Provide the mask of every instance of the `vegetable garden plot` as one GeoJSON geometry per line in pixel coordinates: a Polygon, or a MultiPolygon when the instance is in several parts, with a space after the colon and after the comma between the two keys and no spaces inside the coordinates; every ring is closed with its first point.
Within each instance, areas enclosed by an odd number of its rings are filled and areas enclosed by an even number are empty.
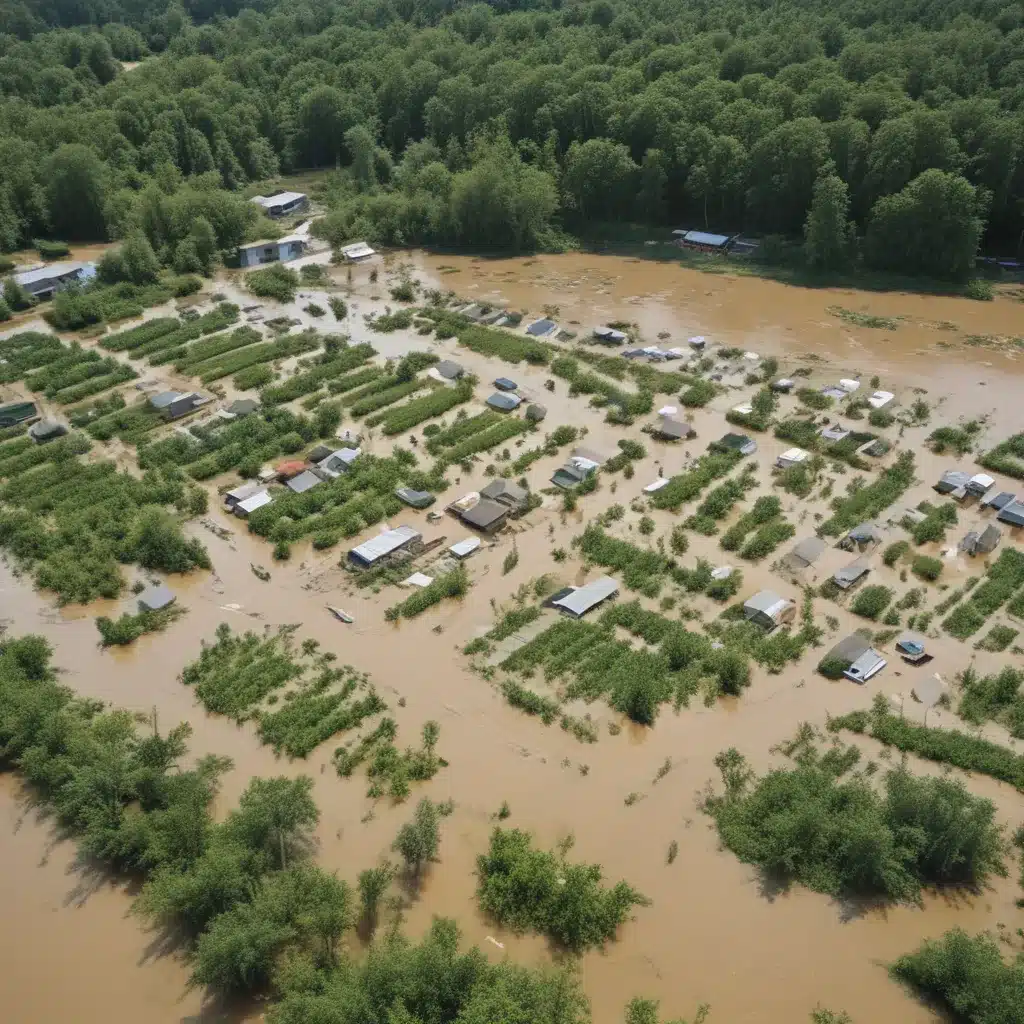
{"type": "Polygon", "coordinates": [[[65,357],[69,350],[55,335],[32,331],[18,333],[0,341],[0,383],[11,383],[22,379],[31,372],[65,357]]]}
{"type": "Polygon", "coordinates": [[[200,378],[203,383],[207,385],[247,367],[290,357],[314,350],[319,346],[319,339],[315,336],[297,335],[295,336],[284,336],[274,341],[251,345],[196,364],[190,364],[188,372],[192,375],[200,378]]]}
{"type": "Polygon", "coordinates": [[[177,330],[155,336],[133,346],[128,352],[132,360],[151,356],[157,362],[169,361],[177,358],[185,351],[185,347],[188,343],[206,335],[221,331],[238,321],[239,309],[235,304],[222,303],[213,310],[201,316],[188,320],[182,319],[177,330]],[[166,353],[166,358],[157,355],[157,353],[166,353]]]}
{"type": "Polygon", "coordinates": [[[265,408],[291,401],[316,391],[328,382],[339,386],[334,393],[340,393],[373,380],[381,372],[375,368],[368,367],[353,373],[348,372],[363,366],[365,362],[376,354],[372,346],[366,343],[350,347],[344,347],[333,355],[326,352],[317,364],[296,374],[282,383],[263,388],[260,393],[261,402],[265,408]]]}
{"type": "Polygon", "coordinates": [[[184,347],[180,355],[176,355],[177,350],[173,349],[154,355],[149,362],[154,365],[173,361],[176,371],[192,376],[192,366],[249,345],[258,343],[264,339],[259,331],[249,326],[243,326],[231,331],[225,331],[213,334],[204,340],[197,340],[184,347]]]}
{"type": "Polygon", "coordinates": [[[121,406],[91,419],[84,427],[89,435],[97,440],[106,441],[116,436],[126,443],[138,445],[144,441],[148,432],[165,423],[158,410],[154,409],[147,398],[143,398],[131,406],[121,406]]]}
{"type": "Polygon", "coordinates": [[[628,415],[643,415],[649,413],[653,407],[653,399],[651,391],[643,390],[633,393],[624,390],[611,381],[590,372],[582,371],[573,357],[558,357],[551,362],[551,372],[557,376],[570,382],[569,395],[574,396],[580,394],[590,394],[596,396],[604,403],[615,405],[628,415]]]}
{"type": "Polygon", "coordinates": [[[1012,548],[1004,548],[996,561],[989,566],[984,581],[971,592],[970,596],[955,607],[942,623],[943,628],[962,641],[972,635],[984,624],[986,618],[1008,601],[1018,589],[1024,587],[1024,554],[1012,548]]]}
{"type": "Polygon", "coordinates": [[[738,463],[741,457],[737,451],[707,452],[699,457],[693,468],[670,478],[669,483],[651,496],[653,506],[660,509],[678,510],[683,504],[694,499],[716,479],[723,477],[738,463]]]}
{"type": "Polygon", "coordinates": [[[465,567],[460,565],[446,574],[437,577],[427,586],[416,590],[401,602],[388,608],[385,613],[385,619],[390,622],[402,618],[413,618],[444,599],[462,597],[469,589],[469,579],[465,567]]]}
{"type": "Polygon", "coordinates": [[[70,405],[138,377],[138,373],[130,367],[122,364],[118,364],[106,374],[93,376],[82,382],[62,389],[53,396],[53,400],[62,405],[70,405]]]}
{"type": "Polygon", "coordinates": [[[795,528],[781,516],[781,503],[776,496],[762,496],[756,500],[752,508],[741,517],[722,537],[720,545],[725,551],[739,551],[740,557],[756,561],[771,553],[783,542],[795,535],[795,528]]]}
{"type": "Polygon", "coordinates": [[[226,623],[217,627],[215,643],[203,645],[199,658],[185,667],[180,680],[193,689],[207,711],[228,716],[237,722],[255,720],[261,741],[292,757],[306,757],[316,746],[335,735],[359,727],[366,718],[388,709],[384,701],[378,696],[368,677],[348,666],[335,667],[336,655],[320,651],[316,641],[306,640],[300,646],[294,642],[295,626],[287,626],[266,637],[250,632],[235,634],[226,623]]]}
{"type": "MultiPolygon", "coordinates": [[[[366,394],[354,401],[347,403],[343,398],[342,405],[348,404],[354,417],[358,417],[370,414],[394,404],[404,398],[432,387],[432,383],[423,379],[414,379],[409,381],[397,382],[392,382],[386,387],[377,387],[370,385],[374,389],[372,393],[366,394]]],[[[380,422],[382,417],[377,417],[375,422],[380,422]]]]}
{"type": "Polygon", "coordinates": [[[530,431],[533,427],[529,421],[519,418],[506,418],[501,422],[493,425],[484,430],[471,435],[442,453],[437,459],[436,470],[441,473],[447,465],[459,463],[478,452],[487,451],[519,435],[530,431]]]}
{"type": "Polygon", "coordinates": [[[834,499],[831,504],[833,516],[821,525],[819,532],[825,536],[836,536],[860,523],[874,518],[899,499],[914,482],[914,452],[902,452],[893,465],[881,471],[877,478],[867,485],[860,481],[861,486],[855,486],[856,480],[849,485],[846,496],[834,499]]]}
{"type": "Polygon", "coordinates": [[[505,419],[501,413],[489,409],[472,417],[466,416],[458,417],[451,426],[439,430],[431,435],[426,442],[427,451],[432,454],[437,455],[442,449],[454,446],[463,440],[505,419]]]}
{"type": "Polygon", "coordinates": [[[134,328],[103,336],[99,342],[102,347],[110,351],[128,351],[178,330],[184,322],[174,317],[165,317],[150,320],[134,328]]]}
{"type": "Polygon", "coordinates": [[[599,565],[619,571],[626,586],[652,597],[656,597],[673,562],[656,551],[642,548],[629,542],[606,534],[599,525],[591,523],[585,530],[583,534],[573,540],[573,545],[578,546],[584,558],[599,565]]]}
{"type": "Polygon", "coordinates": [[[452,389],[442,388],[381,414],[367,421],[368,425],[381,424],[383,433],[387,436],[392,436],[406,431],[429,419],[442,415],[458,405],[468,401],[473,397],[473,385],[467,381],[452,389]]]}

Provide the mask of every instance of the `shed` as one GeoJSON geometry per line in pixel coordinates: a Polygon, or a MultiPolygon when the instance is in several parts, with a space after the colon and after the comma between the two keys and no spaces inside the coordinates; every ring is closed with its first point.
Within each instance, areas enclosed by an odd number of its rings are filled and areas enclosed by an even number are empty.
{"type": "Polygon", "coordinates": [[[732,236],[696,230],[678,230],[673,232],[678,245],[684,248],[707,252],[725,252],[731,240],[732,236]]]}
{"type": "Polygon", "coordinates": [[[318,469],[333,479],[348,471],[361,454],[361,449],[346,447],[335,451],[318,463],[318,469]]]}
{"type": "Polygon", "coordinates": [[[669,478],[664,477],[660,477],[650,484],[644,486],[643,489],[644,493],[654,493],[660,490],[669,484],[669,478]]]}
{"type": "Polygon", "coordinates": [[[837,424],[831,424],[820,428],[819,433],[823,439],[833,442],[838,442],[843,440],[850,435],[851,432],[837,424]]]}
{"type": "Polygon", "coordinates": [[[788,378],[782,378],[773,382],[771,386],[772,390],[784,393],[790,392],[796,384],[795,380],[788,378]]]}
{"type": "Polygon", "coordinates": [[[971,531],[964,537],[959,546],[964,553],[972,556],[991,553],[998,544],[1001,537],[1001,532],[998,527],[993,524],[988,524],[982,532],[971,531]]]}
{"type": "Polygon", "coordinates": [[[980,507],[991,507],[998,511],[1015,500],[1015,494],[1012,492],[1000,491],[998,485],[991,488],[982,498],[980,502],[980,507]]]}
{"type": "Polygon", "coordinates": [[[707,346],[707,339],[703,336],[695,336],[688,339],[688,343],[694,350],[701,351],[707,346]]]}
{"type": "Polygon", "coordinates": [[[239,265],[243,268],[250,268],[278,262],[288,262],[303,256],[308,240],[306,236],[298,235],[290,235],[274,240],[262,240],[238,246],[239,265]]]}
{"type": "Polygon", "coordinates": [[[295,493],[299,494],[307,492],[323,483],[323,480],[311,470],[305,470],[287,481],[286,486],[295,493]]]}
{"type": "Polygon", "coordinates": [[[819,558],[825,547],[825,542],[819,537],[810,537],[800,542],[788,553],[782,559],[783,566],[791,571],[798,572],[810,567],[819,558]]]}
{"type": "Polygon", "coordinates": [[[847,394],[852,394],[860,388],[860,381],[852,379],[840,379],[838,386],[841,390],[847,394]]]}
{"type": "Polygon", "coordinates": [[[395,492],[396,497],[408,506],[418,509],[425,509],[435,502],[435,496],[429,492],[416,490],[406,487],[398,487],[395,492]]]}
{"type": "Polygon", "coordinates": [[[840,542],[839,546],[847,550],[862,549],[874,544],[880,543],[883,538],[881,532],[874,522],[866,521],[852,528],[840,542]]]}
{"type": "Polygon", "coordinates": [[[983,497],[995,484],[995,479],[990,475],[983,473],[979,473],[970,477],[966,485],[966,489],[968,493],[978,497],[983,497]]]}
{"type": "Polygon", "coordinates": [[[569,593],[553,599],[551,604],[575,618],[580,618],[588,612],[613,596],[618,593],[618,584],[611,576],[603,576],[582,586],[573,588],[569,593]]]}
{"type": "Polygon", "coordinates": [[[557,330],[557,324],[551,319],[544,318],[534,322],[527,327],[526,334],[533,337],[545,337],[553,333],[557,330]]]}
{"type": "Polygon", "coordinates": [[[743,611],[746,619],[770,630],[788,622],[792,622],[795,617],[796,606],[793,601],[782,597],[771,590],[761,590],[743,603],[743,611]]]}
{"type": "Polygon", "coordinates": [[[266,488],[258,482],[248,481],[228,491],[224,495],[224,504],[227,509],[232,509],[241,502],[254,495],[262,492],[266,492],[266,488]]]}
{"type": "Polygon", "coordinates": [[[493,385],[500,391],[505,391],[505,392],[517,390],[518,386],[516,382],[506,377],[500,377],[494,380],[493,385]]]}
{"type": "Polygon", "coordinates": [[[334,447],[323,443],[315,445],[307,454],[307,457],[311,463],[316,464],[323,461],[336,451],[334,447]]]}
{"type": "Polygon", "coordinates": [[[654,437],[668,441],[687,439],[696,435],[695,430],[687,423],[667,416],[661,418],[652,428],[651,433],[654,437]]]}
{"type": "Polygon", "coordinates": [[[603,343],[616,345],[624,343],[627,339],[627,335],[625,333],[607,326],[601,326],[593,329],[593,334],[594,338],[603,343]]]}
{"type": "Polygon", "coordinates": [[[925,644],[918,634],[908,633],[902,635],[894,647],[904,660],[910,663],[917,663],[931,659],[926,653],[925,644]]]}
{"type": "Polygon", "coordinates": [[[62,423],[53,419],[41,419],[28,428],[28,436],[39,445],[56,439],[68,433],[68,428],[62,423]]]}
{"type": "Polygon", "coordinates": [[[365,242],[358,242],[342,247],[340,251],[343,258],[348,261],[353,262],[359,262],[376,255],[376,251],[365,242]]]}
{"type": "Polygon", "coordinates": [[[941,494],[952,494],[957,491],[966,491],[967,486],[971,478],[968,473],[960,471],[946,471],[942,475],[938,482],[933,486],[934,490],[941,494]]]}
{"type": "Polygon", "coordinates": [[[79,284],[94,277],[96,273],[95,265],[91,263],[67,261],[55,263],[13,275],[13,280],[35,299],[48,299],[58,290],[71,284],[79,284]]]}
{"type": "Polygon", "coordinates": [[[153,612],[166,608],[175,602],[176,597],[166,584],[161,583],[150,586],[137,595],[138,608],[144,612],[153,612]]]}
{"type": "Polygon", "coordinates": [[[30,419],[39,413],[35,403],[28,401],[17,401],[0,405],[0,427],[11,427],[30,419]]]}
{"type": "Polygon", "coordinates": [[[479,491],[481,498],[491,500],[518,509],[524,508],[529,501],[529,492],[523,487],[516,483],[503,479],[495,479],[479,491]]]}
{"type": "Polygon", "coordinates": [[[824,657],[822,661],[839,661],[851,665],[867,651],[871,649],[871,631],[858,631],[851,634],[835,645],[824,657]]]}
{"type": "Polygon", "coordinates": [[[259,401],[254,399],[239,399],[234,401],[227,406],[225,411],[236,417],[243,417],[254,413],[258,411],[260,407],[259,401]]]}
{"type": "Polygon", "coordinates": [[[194,393],[181,393],[173,391],[165,391],[150,398],[150,403],[153,408],[159,411],[164,418],[171,420],[179,418],[193,411],[199,402],[199,396],[194,393]]]}
{"type": "Polygon", "coordinates": [[[482,497],[474,506],[459,513],[461,520],[467,524],[486,533],[496,532],[507,520],[512,510],[509,505],[482,497]]]}
{"type": "Polygon", "coordinates": [[[404,586],[415,586],[421,588],[427,587],[434,582],[433,578],[421,572],[416,571],[400,583],[404,586]]]}
{"type": "Polygon", "coordinates": [[[578,456],[574,456],[563,466],[556,470],[551,479],[554,484],[565,489],[576,486],[599,468],[599,464],[595,461],[578,456]]]}
{"type": "Polygon", "coordinates": [[[881,390],[876,390],[867,400],[869,405],[874,409],[883,409],[892,404],[895,400],[895,396],[893,393],[881,390]]]}
{"type": "Polygon", "coordinates": [[[410,526],[401,526],[396,528],[383,531],[377,536],[350,550],[347,558],[358,567],[371,567],[383,558],[400,550],[421,539],[421,534],[410,526]]]}
{"type": "Polygon", "coordinates": [[[717,442],[717,446],[725,450],[738,451],[741,455],[745,456],[753,454],[757,449],[757,444],[755,440],[747,435],[735,433],[727,433],[717,442]]]}
{"type": "Polygon", "coordinates": [[[478,537],[469,537],[450,546],[448,550],[455,558],[460,560],[464,559],[480,548],[481,542],[478,537]]]}
{"type": "Polygon", "coordinates": [[[847,590],[851,588],[862,579],[869,571],[869,567],[863,563],[858,561],[840,569],[833,575],[832,580],[840,589],[847,590]]]}
{"type": "Polygon", "coordinates": [[[997,515],[997,519],[1012,526],[1024,526],[1024,503],[1018,500],[1014,500],[1002,508],[997,515]]]}
{"type": "Polygon", "coordinates": [[[459,379],[465,375],[465,369],[459,364],[451,360],[441,360],[434,368],[443,379],[455,381],[459,379]]]}
{"type": "Polygon", "coordinates": [[[790,448],[777,457],[776,464],[779,468],[788,468],[806,461],[809,457],[809,453],[803,449],[797,448],[790,448]]]}
{"type": "Polygon", "coordinates": [[[526,408],[525,418],[531,422],[540,422],[546,418],[547,414],[547,410],[545,406],[536,403],[532,403],[526,408]]]}
{"type": "Polygon", "coordinates": [[[486,401],[487,405],[500,411],[510,412],[516,409],[522,403],[522,399],[516,395],[500,392],[496,392],[489,397],[486,401]]]}
{"type": "Polygon", "coordinates": [[[289,191],[283,191],[271,196],[254,196],[250,201],[254,204],[260,206],[266,215],[272,218],[282,217],[304,209],[308,202],[306,194],[289,191]]]}
{"type": "Polygon", "coordinates": [[[581,459],[587,462],[591,462],[598,467],[602,466],[608,461],[608,457],[599,451],[583,446],[579,446],[573,450],[572,456],[572,460],[581,459]]]}
{"type": "Polygon", "coordinates": [[[870,646],[866,651],[859,655],[843,673],[846,678],[859,683],[866,682],[883,669],[887,663],[886,659],[877,651],[870,646]]]}
{"type": "Polygon", "coordinates": [[[262,489],[234,504],[233,510],[235,515],[241,518],[246,518],[253,512],[271,503],[272,499],[270,493],[266,489],[262,489]]]}

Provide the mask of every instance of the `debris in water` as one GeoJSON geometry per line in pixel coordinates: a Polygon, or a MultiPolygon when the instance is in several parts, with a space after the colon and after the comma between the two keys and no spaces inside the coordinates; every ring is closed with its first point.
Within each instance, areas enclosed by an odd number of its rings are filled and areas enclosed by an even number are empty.
{"type": "Polygon", "coordinates": [[[342,609],[336,606],[326,605],[327,608],[335,618],[344,623],[351,623],[354,621],[353,617],[342,609]]]}
{"type": "Polygon", "coordinates": [[[271,578],[270,572],[262,566],[250,563],[250,568],[253,574],[259,579],[265,582],[269,582],[271,578]]]}
{"type": "Polygon", "coordinates": [[[489,935],[485,937],[487,942],[488,941],[500,949],[504,950],[505,947],[503,943],[500,942],[493,937],[489,935]]]}

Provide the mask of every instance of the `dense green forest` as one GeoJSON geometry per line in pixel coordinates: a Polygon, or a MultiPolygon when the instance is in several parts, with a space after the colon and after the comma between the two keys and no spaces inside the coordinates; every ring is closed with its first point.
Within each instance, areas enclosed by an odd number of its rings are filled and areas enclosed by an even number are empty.
{"type": "Polygon", "coordinates": [[[11,251],[37,237],[90,240],[121,237],[140,227],[166,263],[202,215],[225,250],[255,230],[253,208],[227,192],[293,169],[344,168],[329,180],[330,214],[321,230],[333,240],[365,233],[382,241],[521,247],[551,244],[600,223],[629,221],[804,237],[809,262],[834,269],[857,257],[874,267],[956,278],[968,274],[980,236],[992,251],[1014,254],[1024,227],[1024,5],[1003,0],[725,0],[494,0],[490,3],[398,0],[259,0],[243,7],[234,0],[49,0],[0,0],[0,247],[11,251]]]}

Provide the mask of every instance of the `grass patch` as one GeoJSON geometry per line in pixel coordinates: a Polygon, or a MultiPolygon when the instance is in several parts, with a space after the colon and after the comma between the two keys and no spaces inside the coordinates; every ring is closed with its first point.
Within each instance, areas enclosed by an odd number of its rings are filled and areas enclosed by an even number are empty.
{"type": "Polygon", "coordinates": [[[825,309],[829,314],[853,326],[892,331],[896,330],[903,317],[890,317],[868,314],[852,310],[839,306],[830,306],[825,309]]]}
{"type": "Polygon", "coordinates": [[[984,454],[979,460],[981,465],[986,468],[1019,479],[1024,479],[1024,432],[1012,436],[984,454]]]}

